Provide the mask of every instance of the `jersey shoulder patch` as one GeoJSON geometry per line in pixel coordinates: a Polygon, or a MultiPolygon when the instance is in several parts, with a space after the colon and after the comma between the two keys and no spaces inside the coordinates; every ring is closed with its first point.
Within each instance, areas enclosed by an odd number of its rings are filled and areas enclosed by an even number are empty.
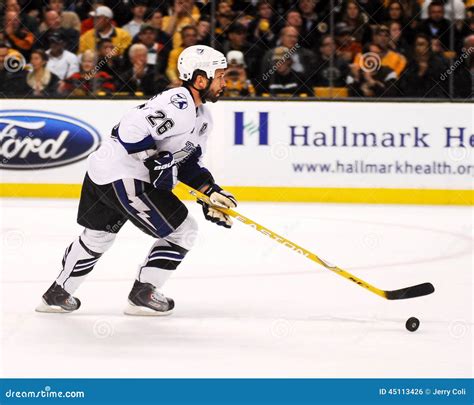
{"type": "Polygon", "coordinates": [[[182,93],[174,93],[170,98],[170,103],[174,106],[180,110],[183,110],[189,107],[189,103],[186,96],[182,93]]]}
{"type": "Polygon", "coordinates": [[[150,99],[150,100],[146,103],[150,105],[159,104],[166,108],[168,106],[178,110],[195,109],[194,101],[190,93],[186,88],[182,87],[178,87],[176,88],[168,89],[158,94],[150,99]]]}

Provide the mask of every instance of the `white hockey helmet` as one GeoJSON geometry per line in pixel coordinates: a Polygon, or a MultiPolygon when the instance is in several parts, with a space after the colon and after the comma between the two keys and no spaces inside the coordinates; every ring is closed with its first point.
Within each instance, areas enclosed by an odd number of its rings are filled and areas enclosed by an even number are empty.
{"type": "Polygon", "coordinates": [[[227,61],[224,54],[208,46],[202,45],[194,45],[183,50],[179,56],[178,63],[179,79],[186,81],[192,79],[193,73],[197,70],[201,70],[205,72],[208,79],[213,79],[216,69],[223,69],[227,68],[227,61]]]}

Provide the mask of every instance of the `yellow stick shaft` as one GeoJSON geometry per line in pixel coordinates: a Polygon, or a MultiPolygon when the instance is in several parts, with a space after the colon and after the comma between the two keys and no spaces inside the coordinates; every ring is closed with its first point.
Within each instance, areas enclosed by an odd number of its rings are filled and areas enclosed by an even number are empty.
{"type": "Polygon", "coordinates": [[[210,205],[224,213],[249,226],[292,250],[321,265],[327,269],[349,280],[379,296],[387,299],[386,292],[372,285],[344,270],[322,259],[315,254],[265,227],[243,215],[231,209],[224,208],[213,205],[207,196],[200,192],[183,183],[180,183],[182,187],[197,199],[202,201],[210,205]]]}

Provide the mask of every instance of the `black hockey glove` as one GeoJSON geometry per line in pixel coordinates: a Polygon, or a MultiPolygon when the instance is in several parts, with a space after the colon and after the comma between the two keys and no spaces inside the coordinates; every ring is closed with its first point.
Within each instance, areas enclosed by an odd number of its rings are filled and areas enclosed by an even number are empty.
{"type": "Polygon", "coordinates": [[[170,152],[162,151],[157,154],[145,160],[144,163],[148,169],[150,174],[150,181],[156,189],[165,190],[172,190],[176,183],[177,175],[177,168],[173,156],[170,152]]]}
{"type": "MultiPolygon", "coordinates": [[[[225,208],[234,208],[237,206],[237,202],[234,196],[230,193],[224,190],[217,185],[214,184],[209,187],[209,189],[203,193],[208,196],[213,204],[225,208]]],[[[210,221],[226,228],[231,228],[233,223],[229,216],[207,204],[201,201],[197,201],[202,205],[205,218],[210,221]]]]}

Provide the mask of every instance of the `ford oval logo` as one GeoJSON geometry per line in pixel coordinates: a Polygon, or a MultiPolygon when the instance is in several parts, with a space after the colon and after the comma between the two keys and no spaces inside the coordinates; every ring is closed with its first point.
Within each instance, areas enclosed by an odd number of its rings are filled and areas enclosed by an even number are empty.
{"type": "Polygon", "coordinates": [[[25,110],[0,110],[0,167],[6,169],[42,169],[56,167],[73,163],[85,158],[92,152],[97,149],[100,143],[100,136],[96,129],[82,121],[68,116],[49,112],[25,110]]]}

